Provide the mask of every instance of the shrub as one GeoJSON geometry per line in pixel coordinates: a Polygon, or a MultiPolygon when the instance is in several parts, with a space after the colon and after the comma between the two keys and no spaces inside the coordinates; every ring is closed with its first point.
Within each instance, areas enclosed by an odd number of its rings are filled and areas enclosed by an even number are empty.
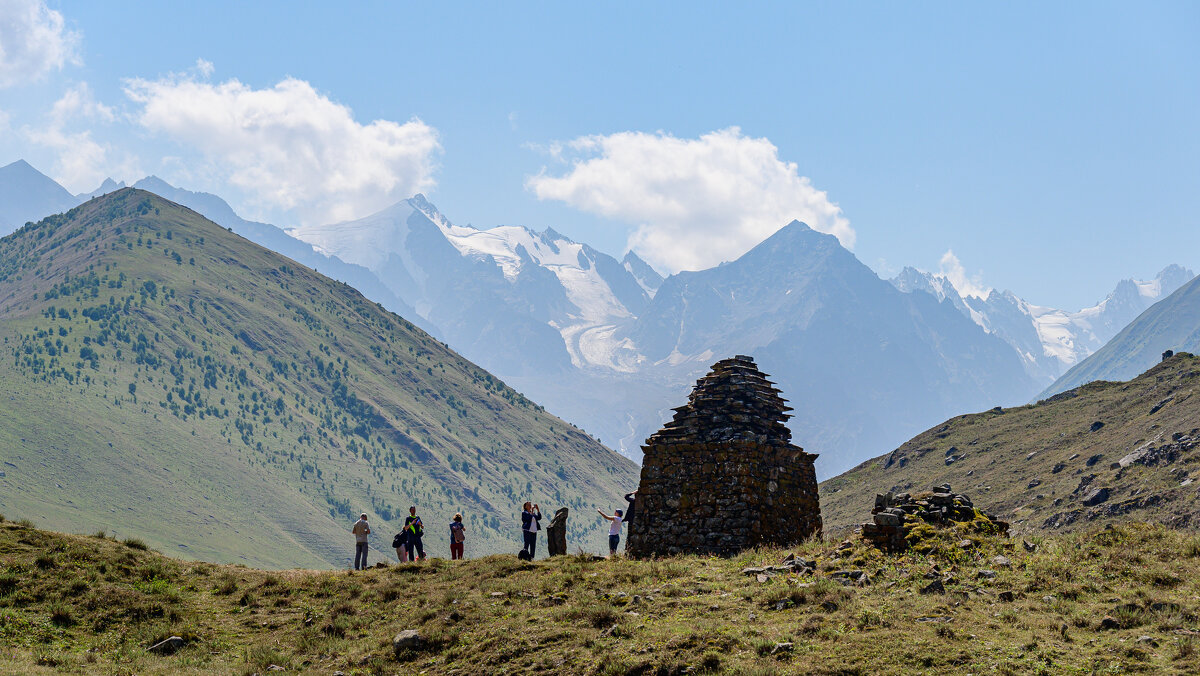
{"type": "Polygon", "coordinates": [[[50,621],[55,625],[63,627],[70,626],[74,621],[70,606],[60,602],[52,604],[49,608],[50,621]]]}
{"type": "Polygon", "coordinates": [[[35,560],[35,566],[41,570],[48,570],[56,567],[57,563],[53,556],[46,554],[41,554],[35,560]]]}
{"type": "Polygon", "coordinates": [[[126,546],[132,549],[144,551],[148,550],[147,544],[142,540],[138,538],[126,538],[123,542],[126,546]]]}

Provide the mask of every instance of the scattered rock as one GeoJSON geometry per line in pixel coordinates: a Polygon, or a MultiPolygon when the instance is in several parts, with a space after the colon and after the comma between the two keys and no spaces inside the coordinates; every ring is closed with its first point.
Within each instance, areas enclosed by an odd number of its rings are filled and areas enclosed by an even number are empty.
{"type": "Polygon", "coordinates": [[[406,651],[414,651],[420,649],[423,643],[423,639],[417,630],[403,630],[393,638],[393,649],[395,653],[399,654],[406,651]]]}
{"type": "Polygon", "coordinates": [[[756,581],[760,583],[765,583],[771,578],[765,574],[757,574],[756,577],[756,581]]]}
{"type": "Polygon", "coordinates": [[[1002,602],[1013,602],[1015,599],[1015,594],[1011,591],[1004,591],[997,594],[997,599],[1002,602]]]}
{"type": "Polygon", "coordinates": [[[1083,504],[1087,506],[1094,506],[1106,502],[1109,498],[1109,489],[1102,487],[1089,491],[1083,498],[1083,504]]]}
{"type": "Polygon", "coordinates": [[[968,539],[963,539],[958,542],[957,545],[960,549],[969,549],[974,548],[975,544],[972,540],[968,539]]]}
{"type": "Polygon", "coordinates": [[[1033,478],[1027,485],[1027,489],[1032,489],[1038,486],[1043,482],[1038,478],[1033,478]]]}
{"type": "Polygon", "coordinates": [[[977,572],[976,577],[980,579],[994,579],[997,577],[997,573],[995,571],[986,569],[982,569],[977,572]]]}
{"type": "Polygon", "coordinates": [[[1025,551],[1032,553],[1036,552],[1038,548],[1037,545],[1026,540],[1022,540],[1022,544],[1025,551]]]}
{"type": "Polygon", "coordinates": [[[1097,421],[1092,423],[1090,427],[1090,432],[1097,432],[1105,426],[1105,422],[1097,421]]]}
{"type": "Polygon", "coordinates": [[[1117,620],[1111,616],[1105,616],[1099,624],[1099,629],[1106,630],[1112,630],[1119,629],[1120,626],[1117,620]]]}
{"type": "Polygon", "coordinates": [[[267,671],[279,672],[286,671],[284,667],[274,664],[272,664],[267,667],[267,671]]]}
{"type": "Polygon", "coordinates": [[[1066,464],[1061,462],[1055,464],[1051,470],[1052,474],[1056,474],[1060,472],[1066,468],[1066,464]]]}
{"type": "Polygon", "coordinates": [[[1103,458],[1103,454],[1095,454],[1087,459],[1084,464],[1089,467],[1093,466],[1103,458]]]}
{"type": "Polygon", "coordinates": [[[1157,647],[1158,643],[1152,636],[1144,635],[1137,638],[1137,643],[1142,644],[1147,644],[1153,647],[1157,647]]]}
{"type": "Polygon", "coordinates": [[[1004,568],[1011,567],[1012,565],[1011,561],[1006,557],[1002,555],[997,555],[990,560],[990,563],[995,566],[1004,568]]]}
{"type": "Polygon", "coordinates": [[[821,604],[821,608],[828,613],[832,613],[837,611],[839,607],[835,602],[830,601],[826,601],[821,604]]]}
{"type": "Polygon", "coordinates": [[[941,580],[937,579],[932,582],[928,585],[920,590],[920,593],[925,595],[936,594],[944,594],[946,590],[941,580]]]}
{"type": "Polygon", "coordinates": [[[147,652],[164,655],[169,655],[184,647],[185,643],[184,638],[177,636],[172,636],[148,648],[147,652]]]}
{"type": "Polygon", "coordinates": [[[771,651],[771,655],[774,655],[784,653],[790,653],[794,651],[794,644],[791,642],[781,642],[775,644],[771,651]]]}

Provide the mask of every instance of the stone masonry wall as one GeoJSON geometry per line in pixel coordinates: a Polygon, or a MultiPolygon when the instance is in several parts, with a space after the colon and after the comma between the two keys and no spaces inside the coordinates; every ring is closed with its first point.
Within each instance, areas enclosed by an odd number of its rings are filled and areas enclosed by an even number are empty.
{"type": "Polygon", "coordinates": [[[822,531],[814,463],[816,456],[790,443],[790,432],[784,423],[788,406],[750,357],[739,356],[716,363],[710,373],[699,380],[686,405],[676,409],[675,418],[646,442],[635,517],[630,526],[627,551],[631,556],[642,557],[683,553],[729,555],[759,545],[788,546],[822,531]]]}

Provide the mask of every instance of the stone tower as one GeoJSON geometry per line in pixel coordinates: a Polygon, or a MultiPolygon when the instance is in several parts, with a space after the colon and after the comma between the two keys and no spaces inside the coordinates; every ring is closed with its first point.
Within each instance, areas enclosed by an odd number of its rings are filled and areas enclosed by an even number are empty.
{"type": "Polygon", "coordinates": [[[709,374],[699,379],[686,405],[675,409],[675,417],[646,441],[634,519],[630,525],[627,552],[634,557],[679,554],[712,554],[726,556],[759,545],[788,546],[822,531],[814,463],[816,456],[790,443],[791,434],[785,423],[790,409],[751,357],[740,355],[716,363],[709,374]]]}

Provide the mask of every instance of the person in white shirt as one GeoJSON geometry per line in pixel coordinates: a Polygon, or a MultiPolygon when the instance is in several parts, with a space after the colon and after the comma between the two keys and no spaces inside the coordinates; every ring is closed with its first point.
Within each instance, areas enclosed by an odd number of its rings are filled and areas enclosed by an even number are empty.
{"type": "Polygon", "coordinates": [[[623,512],[619,509],[615,510],[614,515],[610,516],[598,509],[598,513],[604,518],[610,522],[609,544],[610,548],[610,557],[615,557],[620,540],[620,533],[623,520],[623,512]]]}
{"type": "Polygon", "coordinates": [[[355,536],[356,542],[354,565],[354,570],[365,570],[367,566],[368,536],[371,532],[368,522],[366,513],[362,513],[359,520],[354,524],[351,530],[355,536]]]}

